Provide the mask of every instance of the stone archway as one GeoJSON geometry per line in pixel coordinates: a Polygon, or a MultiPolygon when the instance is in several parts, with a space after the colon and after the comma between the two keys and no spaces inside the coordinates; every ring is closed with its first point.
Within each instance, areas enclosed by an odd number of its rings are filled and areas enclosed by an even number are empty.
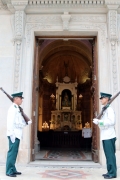
{"type": "MultiPolygon", "coordinates": [[[[43,41],[42,39],[42,42],[39,37],[36,38],[36,42],[35,54],[34,71],[33,90],[33,109],[36,109],[36,113],[38,108],[38,107],[36,103],[37,102],[38,92],[36,94],[36,91],[38,91],[38,85],[41,94],[43,90],[42,88],[43,88],[39,83],[40,79],[38,79],[39,69],[41,74],[42,73],[41,71],[44,66],[49,71],[50,64],[52,64],[52,67],[54,67],[52,61],[56,58],[58,63],[60,61],[60,57],[65,57],[70,56],[68,57],[72,57],[74,56],[76,60],[80,58],[82,63],[84,64],[85,63],[90,69],[88,75],[89,76],[95,72],[91,72],[91,67],[93,62],[93,67],[97,67],[97,63],[95,66],[96,61],[95,57],[92,54],[92,49],[88,48],[90,44],[90,41],[87,45],[87,43],[83,41],[83,42],[75,40],[71,42],[65,42],[58,39],[58,40],[54,42],[53,40],[46,43],[47,45],[47,50],[45,50],[45,44],[44,44],[46,40],[43,41]],[[87,58],[87,62],[83,60],[87,58]],[[79,49],[79,48],[80,44],[82,48],[79,49]],[[57,45],[58,43],[59,41],[59,46],[57,45]],[[66,56],[66,53],[68,53],[67,56],[66,56]],[[87,49],[85,52],[85,48],[87,49]],[[67,47],[65,47],[66,45],[67,44],[67,47]],[[47,67],[46,65],[47,63],[47,67]]],[[[34,137],[31,142],[33,147],[34,147],[35,142],[36,138],[35,132],[36,133],[35,127],[36,129],[36,125],[34,123],[33,130],[34,128],[32,135],[34,132],[34,137]]],[[[85,75],[83,75],[81,79],[81,77],[78,78],[81,83],[85,77],[85,75]]],[[[99,139],[98,138],[97,135],[96,138],[94,135],[94,142],[95,142],[99,139]]],[[[35,122],[37,122],[38,115],[36,118],[34,116],[35,122]]],[[[93,160],[96,162],[98,161],[93,156],[93,160]]],[[[55,78],[53,76],[52,81],[53,82],[55,82],[55,78]]],[[[74,65],[76,64],[72,63],[71,67],[76,66],[74,65]]],[[[49,82],[49,73],[48,76],[46,78],[49,82]]],[[[71,73],[74,77],[75,79],[75,73],[71,73]]],[[[93,126],[95,134],[96,135],[96,130],[93,126]]],[[[96,94],[94,94],[94,99],[96,98],[96,94]]],[[[96,143],[95,143],[95,147],[98,148],[98,144],[96,147],[96,143]]],[[[34,158],[34,154],[31,159],[33,160],[34,158]]],[[[96,71],[96,69],[92,68],[92,70],[96,71]]],[[[55,67],[54,69],[54,73],[55,75],[55,67]]],[[[57,73],[59,69],[57,69],[56,71],[57,73]]],[[[94,143],[93,144],[93,150],[94,148],[94,143]]],[[[51,73],[52,75],[50,76],[54,75],[51,73]]],[[[90,115],[91,117],[93,116],[91,115],[90,115]]],[[[97,88],[97,83],[96,86],[97,88]]],[[[95,114],[95,109],[94,112],[95,114]]],[[[98,154],[97,157],[98,159],[98,154]]]]}

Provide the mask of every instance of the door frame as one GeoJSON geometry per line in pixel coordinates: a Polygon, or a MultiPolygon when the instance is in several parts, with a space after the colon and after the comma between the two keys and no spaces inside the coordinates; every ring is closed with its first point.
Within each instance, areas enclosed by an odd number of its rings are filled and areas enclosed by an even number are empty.
{"type": "MultiPolygon", "coordinates": [[[[45,39],[58,39],[62,38],[62,39],[66,38],[73,39],[73,40],[78,38],[79,39],[94,39],[93,48],[93,61],[92,66],[93,64],[92,71],[92,75],[93,73],[92,80],[92,85],[91,90],[93,98],[93,117],[96,117],[99,109],[98,96],[98,56],[97,36],[68,36],[46,36],[34,36],[34,53],[33,72],[33,77],[32,96],[32,119],[33,121],[31,131],[31,153],[30,160],[33,161],[35,160],[35,143],[37,134],[36,134],[38,119],[38,114],[37,114],[33,112],[38,112],[39,100],[39,98],[37,99],[39,92],[39,52],[41,44],[41,43],[38,39],[38,38],[42,40],[42,41],[45,39]],[[96,79],[95,77],[96,75],[96,79]]],[[[97,127],[93,123],[93,129],[92,148],[92,160],[95,162],[99,162],[99,131],[97,127]]]]}

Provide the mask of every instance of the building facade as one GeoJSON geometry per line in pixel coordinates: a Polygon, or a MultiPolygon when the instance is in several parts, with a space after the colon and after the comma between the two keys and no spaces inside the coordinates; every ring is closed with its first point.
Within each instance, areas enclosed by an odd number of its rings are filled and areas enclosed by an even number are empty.
{"type": "MultiPolygon", "coordinates": [[[[114,95],[120,90],[120,75],[119,71],[120,67],[120,0],[1,0],[0,3],[0,86],[10,94],[17,91],[23,91],[25,99],[23,105],[24,110],[28,116],[33,119],[33,123],[31,127],[25,127],[18,157],[18,162],[23,163],[27,163],[34,160],[35,148],[38,143],[37,137],[38,105],[36,100],[38,96],[36,89],[39,83],[39,74],[37,66],[39,53],[38,52],[44,40],[52,40],[54,39],[68,41],[72,39],[87,40],[92,41],[94,38],[95,42],[94,57],[98,64],[92,69],[93,75],[93,83],[96,93],[93,105],[95,105],[94,110],[94,115],[97,115],[101,109],[98,98],[101,91],[110,93],[114,95]]],[[[6,135],[6,118],[7,110],[11,103],[1,91],[0,93],[0,124],[1,122],[0,130],[1,134],[0,139],[0,162],[5,162],[8,147],[6,135]]],[[[116,131],[117,137],[116,148],[117,161],[120,166],[120,133],[119,129],[120,123],[119,119],[120,115],[120,97],[117,97],[112,104],[116,113],[116,131]]],[[[94,130],[94,136],[97,136],[96,141],[97,147],[96,151],[98,158],[98,162],[104,165],[105,163],[105,159],[101,143],[99,139],[99,130],[94,130]]],[[[42,59],[39,63],[40,68],[42,64],[42,59]]]]}

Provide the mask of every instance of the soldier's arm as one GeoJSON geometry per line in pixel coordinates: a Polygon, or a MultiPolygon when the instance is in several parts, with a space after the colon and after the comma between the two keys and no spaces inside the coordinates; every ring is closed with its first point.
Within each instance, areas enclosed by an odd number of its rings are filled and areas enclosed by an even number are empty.
{"type": "Polygon", "coordinates": [[[14,133],[14,124],[16,115],[16,111],[14,106],[10,107],[10,109],[8,110],[7,121],[7,130],[9,135],[15,134],[14,133]]]}

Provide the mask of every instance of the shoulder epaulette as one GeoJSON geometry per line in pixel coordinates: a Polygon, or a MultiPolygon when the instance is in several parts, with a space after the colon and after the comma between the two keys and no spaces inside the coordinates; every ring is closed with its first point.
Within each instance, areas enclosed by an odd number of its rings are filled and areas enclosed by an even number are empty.
{"type": "Polygon", "coordinates": [[[15,108],[18,108],[16,107],[18,106],[14,105],[15,108]]]}

